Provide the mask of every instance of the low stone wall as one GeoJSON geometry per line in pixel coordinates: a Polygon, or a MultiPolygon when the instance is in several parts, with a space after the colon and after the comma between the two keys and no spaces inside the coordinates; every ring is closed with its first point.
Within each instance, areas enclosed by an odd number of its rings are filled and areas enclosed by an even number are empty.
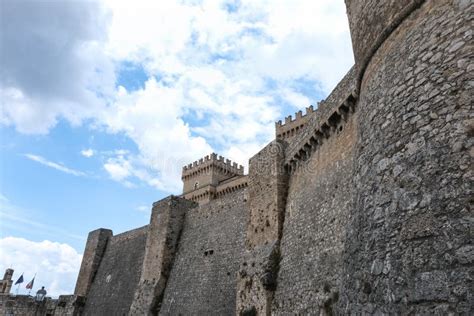
{"type": "Polygon", "coordinates": [[[54,302],[51,298],[47,298],[41,303],[36,302],[33,296],[23,295],[0,295],[0,315],[15,315],[28,316],[43,315],[47,313],[54,314],[54,310],[55,306],[54,302]]]}
{"type": "Polygon", "coordinates": [[[0,315],[5,315],[12,316],[16,315],[21,316],[40,316],[44,315],[59,316],[77,316],[82,315],[85,300],[84,297],[73,295],[62,295],[57,299],[51,299],[50,297],[46,297],[43,301],[39,302],[35,301],[35,297],[27,295],[0,295],[0,315]]]}

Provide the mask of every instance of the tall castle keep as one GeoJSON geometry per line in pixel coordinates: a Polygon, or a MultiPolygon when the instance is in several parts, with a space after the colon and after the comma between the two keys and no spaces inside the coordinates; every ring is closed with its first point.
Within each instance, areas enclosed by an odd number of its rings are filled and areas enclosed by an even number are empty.
{"type": "Polygon", "coordinates": [[[249,161],[248,175],[239,166],[213,154],[183,168],[183,195],[166,198],[153,204],[150,224],[116,236],[108,229],[99,229],[89,234],[74,296],[71,313],[87,315],[336,315],[351,314],[474,315],[473,280],[474,246],[472,236],[474,225],[472,210],[474,121],[472,104],[474,59],[473,29],[474,3],[464,0],[345,0],[356,63],[328,97],[316,107],[276,123],[276,137],[249,161]]]}

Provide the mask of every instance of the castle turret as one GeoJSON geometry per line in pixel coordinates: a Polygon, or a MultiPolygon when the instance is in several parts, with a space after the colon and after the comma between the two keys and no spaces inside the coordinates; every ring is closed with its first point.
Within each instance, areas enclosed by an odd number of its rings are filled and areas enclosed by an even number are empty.
{"type": "Polygon", "coordinates": [[[221,183],[230,179],[242,177],[244,174],[244,167],[230,160],[213,153],[183,167],[182,173],[183,189],[183,196],[188,199],[194,200],[200,203],[207,202],[214,198],[216,191],[216,187],[221,183]]]}

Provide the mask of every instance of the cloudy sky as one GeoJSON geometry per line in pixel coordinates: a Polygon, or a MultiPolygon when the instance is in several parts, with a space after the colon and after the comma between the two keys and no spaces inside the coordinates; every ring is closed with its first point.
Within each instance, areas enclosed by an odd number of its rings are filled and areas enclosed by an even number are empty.
{"type": "MultiPolygon", "coordinates": [[[[117,233],[147,224],[152,202],[181,191],[181,166],[212,152],[216,152],[246,166],[249,158],[274,137],[274,122],[324,98],[354,63],[343,0],[169,0],[165,1],[73,0],[2,0],[0,4],[0,234],[0,269],[15,268],[15,279],[23,272],[28,280],[37,272],[35,288],[44,284],[51,295],[73,292],[87,233],[99,227],[109,228],[117,233]]],[[[25,293],[24,284],[19,293],[25,293]]]]}

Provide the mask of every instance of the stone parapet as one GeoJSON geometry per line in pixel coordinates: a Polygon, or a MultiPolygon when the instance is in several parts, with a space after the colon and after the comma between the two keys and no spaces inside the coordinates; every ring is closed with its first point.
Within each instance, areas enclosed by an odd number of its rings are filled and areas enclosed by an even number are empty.
{"type": "Polygon", "coordinates": [[[244,171],[244,167],[230,160],[216,154],[212,153],[190,164],[183,166],[182,179],[185,180],[189,177],[196,175],[204,170],[204,171],[210,167],[220,168],[222,172],[238,175],[243,175],[244,171]]]}
{"type": "Polygon", "coordinates": [[[74,295],[61,295],[54,303],[54,316],[79,316],[83,315],[83,311],[85,303],[85,297],[74,295]]]}
{"type": "Polygon", "coordinates": [[[288,139],[299,134],[299,133],[307,123],[314,111],[312,104],[311,106],[307,107],[304,116],[301,110],[295,113],[295,118],[294,121],[291,115],[285,118],[285,122],[284,123],[280,120],[275,123],[276,134],[276,138],[281,139],[288,139]]]}
{"type": "Polygon", "coordinates": [[[18,315],[27,316],[46,315],[47,312],[51,315],[54,315],[55,301],[48,297],[44,301],[40,302],[36,302],[33,296],[27,295],[0,295],[0,315],[18,315]]]}
{"type": "Polygon", "coordinates": [[[322,101],[314,114],[303,128],[299,135],[289,142],[285,157],[285,164],[290,168],[295,168],[299,160],[306,160],[321,145],[323,141],[331,136],[331,135],[342,131],[344,123],[354,111],[355,104],[357,99],[357,95],[355,91],[356,85],[355,68],[353,67],[331,93],[326,100],[322,101]]]}
{"type": "Polygon", "coordinates": [[[216,187],[215,187],[211,185],[206,185],[206,186],[190,191],[192,192],[185,193],[181,196],[186,199],[202,204],[207,203],[215,197],[216,187]]]}
{"type": "Polygon", "coordinates": [[[239,176],[241,177],[236,177],[228,180],[224,182],[216,187],[215,196],[217,198],[219,198],[229,193],[236,192],[234,191],[240,190],[248,186],[248,176],[239,176]]]}

